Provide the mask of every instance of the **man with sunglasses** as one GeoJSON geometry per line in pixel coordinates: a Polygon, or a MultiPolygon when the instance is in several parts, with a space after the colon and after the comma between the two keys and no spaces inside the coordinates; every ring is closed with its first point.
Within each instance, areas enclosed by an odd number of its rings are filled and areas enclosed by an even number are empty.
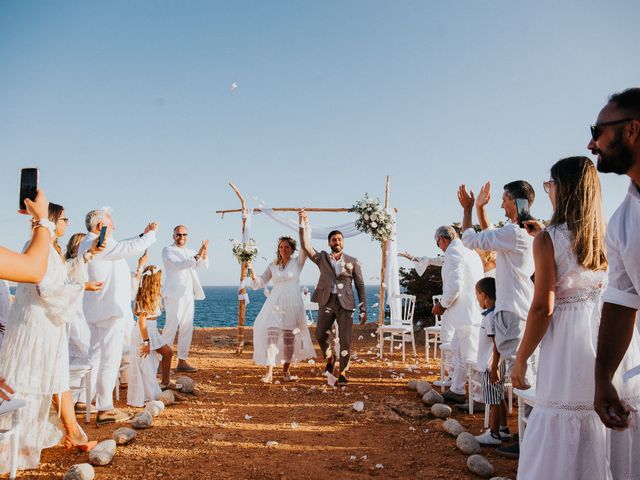
{"type": "Polygon", "coordinates": [[[194,311],[194,300],[203,300],[205,296],[196,269],[208,269],[209,264],[207,252],[208,248],[208,240],[203,240],[198,253],[186,247],[188,232],[186,227],[178,224],[173,231],[173,237],[174,243],[164,248],[162,252],[162,257],[164,266],[165,282],[163,289],[163,294],[166,317],[165,326],[162,333],[163,339],[168,345],[173,346],[177,332],[178,336],[178,372],[196,372],[197,368],[193,367],[187,362],[192,339],[194,311]]]}
{"type": "Polygon", "coordinates": [[[640,304],[640,88],[632,88],[611,96],[608,103],[599,113],[596,124],[591,127],[592,138],[587,147],[597,158],[597,167],[600,172],[629,176],[631,180],[627,195],[609,221],[606,237],[609,268],[609,282],[603,298],[595,371],[595,409],[603,423],[610,428],[610,461],[614,478],[640,478],[640,459],[637,454],[640,448],[640,378],[637,374],[638,369],[625,373],[640,363],[640,341],[636,327],[637,315],[640,304]]]}

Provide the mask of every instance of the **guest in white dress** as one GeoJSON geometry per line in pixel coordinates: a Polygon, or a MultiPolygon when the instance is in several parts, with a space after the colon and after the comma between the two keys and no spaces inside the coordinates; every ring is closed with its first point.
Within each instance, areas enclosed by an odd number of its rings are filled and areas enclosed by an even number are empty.
{"type": "Polygon", "coordinates": [[[518,473],[518,479],[554,479],[599,480],[612,478],[608,462],[606,432],[594,409],[593,402],[595,386],[594,370],[601,297],[606,280],[607,264],[599,178],[594,164],[587,157],[570,157],[559,161],[552,167],[550,180],[544,183],[545,190],[549,195],[554,211],[549,227],[536,236],[533,245],[536,276],[534,296],[512,373],[513,386],[522,389],[529,388],[525,379],[528,360],[540,343],[534,410],[530,414],[521,445],[518,473]]]}
{"type": "Polygon", "coordinates": [[[298,257],[293,257],[297,245],[295,240],[290,237],[281,237],[278,241],[277,259],[271,263],[260,277],[256,277],[252,266],[250,264],[252,284],[253,289],[265,288],[271,280],[273,288],[256,319],[253,327],[254,363],[268,366],[268,372],[261,378],[264,383],[271,383],[273,376],[273,368],[280,362],[283,366],[284,381],[292,381],[296,379],[289,371],[290,365],[299,361],[315,357],[315,350],[308,330],[299,280],[306,258],[305,252],[301,251],[298,257]]]}
{"type": "Polygon", "coordinates": [[[138,318],[138,322],[131,335],[131,350],[128,379],[127,404],[136,407],[143,407],[145,402],[156,400],[163,389],[168,388],[177,389],[176,385],[170,382],[170,372],[172,356],[172,349],[163,339],[157,328],[157,317],[161,315],[162,298],[161,294],[162,272],[158,267],[150,265],[145,268],[140,277],[140,286],[136,295],[134,313],[138,318]],[[160,359],[162,360],[161,367],[162,377],[160,386],[157,381],[156,376],[160,359]]]}
{"type": "MultiPolygon", "coordinates": [[[[26,401],[26,406],[20,410],[20,421],[22,428],[19,441],[20,447],[18,469],[38,468],[41,449],[55,445],[61,438],[63,434],[47,424],[53,396],[69,396],[69,402],[62,401],[60,412],[61,420],[66,432],[63,443],[67,448],[76,447],[81,450],[89,450],[96,442],[89,442],[86,435],[77,423],[69,390],[69,356],[65,321],[78,306],[77,302],[82,298],[83,284],[66,282],[66,270],[55,239],[64,234],[68,220],[64,216],[64,208],[55,204],[49,204],[49,220],[55,225],[51,243],[46,274],[37,285],[20,283],[17,287],[14,304],[11,310],[5,338],[0,353],[0,369],[16,393],[16,397],[26,401]]],[[[0,443],[0,473],[8,472],[10,450],[8,438],[0,443]]],[[[0,430],[6,428],[10,419],[3,419],[0,423],[0,430]]],[[[91,248],[93,252],[99,252],[94,244],[91,248]]]]}

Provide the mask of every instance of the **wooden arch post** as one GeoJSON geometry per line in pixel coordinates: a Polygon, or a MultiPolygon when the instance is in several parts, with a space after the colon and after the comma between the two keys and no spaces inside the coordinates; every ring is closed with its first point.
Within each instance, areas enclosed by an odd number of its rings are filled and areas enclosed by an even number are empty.
{"type": "MultiPolygon", "coordinates": [[[[238,293],[238,328],[236,353],[239,354],[243,353],[244,345],[244,328],[246,312],[246,296],[247,292],[244,286],[244,281],[247,275],[247,262],[243,261],[241,264],[240,279],[240,283],[241,287],[238,293]]],[[[241,203],[242,221],[242,239],[244,236],[246,227],[247,213],[246,204],[242,195],[233,183],[233,182],[228,183],[238,197],[241,203]]]]}
{"type": "MultiPolygon", "coordinates": [[[[380,279],[379,302],[378,325],[382,325],[384,323],[385,303],[385,282],[384,282],[386,270],[386,251],[387,241],[383,241],[381,245],[382,251],[381,257],[382,259],[380,279]]],[[[388,175],[386,179],[385,198],[385,210],[389,208],[390,181],[390,177],[388,175]]]]}

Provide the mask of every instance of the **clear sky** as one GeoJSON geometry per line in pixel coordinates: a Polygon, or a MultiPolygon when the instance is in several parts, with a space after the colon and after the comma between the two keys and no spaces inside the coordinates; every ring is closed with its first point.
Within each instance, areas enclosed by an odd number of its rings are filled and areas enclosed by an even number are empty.
{"type": "MultiPolygon", "coordinates": [[[[391,205],[398,208],[399,248],[417,254],[435,254],[434,228],[462,218],[455,192],[461,182],[475,189],[488,178],[495,186],[490,212],[494,222],[504,217],[498,205],[503,183],[520,178],[530,181],[539,194],[531,213],[548,218],[551,208],[541,186],[551,165],[560,157],[587,153],[588,129],[610,93],[639,84],[640,66],[638,59],[640,2],[442,1],[135,1],[5,1],[0,1],[0,221],[2,245],[20,249],[28,235],[26,218],[16,214],[20,167],[40,167],[42,184],[51,200],[64,205],[71,220],[70,233],[83,230],[84,213],[93,208],[112,205],[119,238],[136,235],[150,219],[160,222],[160,242],[150,252],[157,263],[162,246],[171,242],[171,228],[179,222],[189,226],[191,247],[206,237],[212,241],[212,265],[202,282],[211,286],[236,284],[240,269],[231,254],[229,239],[241,237],[239,215],[216,216],[214,210],[239,206],[227,183],[234,180],[251,205],[349,207],[366,193],[383,198],[386,174],[391,176],[391,205]]],[[[380,272],[380,246],[366,238],[348,239],[345,251],[360,258],[369,284],[380,272]]],[[[274,257],[275,239],[286,231],[264,218],[255,218],[253,235],[269,261],[274,257]]],[[[603,178],[605,212],[610,215],[626,193],[627,177],[603,178]]],[[[343,224],[347,215],[315,214],[310,222],[320,225],[343,224]]],[[[310,283],[318,276],[315,266],[307,265],[302,279],[310,283]]]]}

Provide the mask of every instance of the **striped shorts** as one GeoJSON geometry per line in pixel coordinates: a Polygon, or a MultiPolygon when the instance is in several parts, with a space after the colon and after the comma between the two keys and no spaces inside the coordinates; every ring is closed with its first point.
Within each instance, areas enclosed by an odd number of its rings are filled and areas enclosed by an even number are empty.
{"type": "Polygon", "coordinates": [[[500,404],[504,398],[504,388],[506,369],[506,362],[502,361],[499,365],[498,368],[500,380],[496,383],[491,383],[489,376],[489,371],[488,369],[482,372],[482,394],[485,404],[492,405],[500,404]]]}

